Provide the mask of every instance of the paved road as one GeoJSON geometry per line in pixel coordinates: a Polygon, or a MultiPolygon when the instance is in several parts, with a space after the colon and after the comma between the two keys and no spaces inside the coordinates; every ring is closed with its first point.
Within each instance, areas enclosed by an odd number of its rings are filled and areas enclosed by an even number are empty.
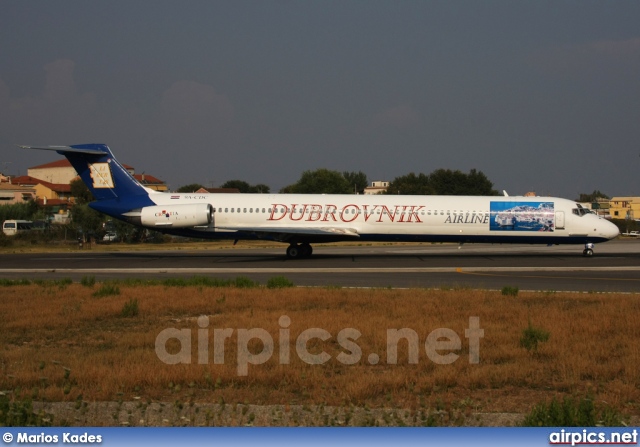
{"type": "Polygon", "coordinates": [[[518,287],[522,290],[569,291],[614,291],[640,293],[640,240],[621,240],[597,245],[595,257],[586,258],[581,255],[582,246],[561,246],[545,247],[525,245],[464,245],[459,249],[456,245],[440,244],[334,247],[315,246],[313,258],[301,260],[288,260],[284,255],[284,248],[272,249],[239,248],[219,250],[121,252],[93,252],[89,250],[66,253],[37,254],[0,254],[0,278],[57,278],[70,277],[76,281],[89,274],[100,280],[128,277],[137,278],[203,275],[221,277],[246,276],[262,282],[273,276],[284,275],[298,285],[319,286],[388,287],[462,287],[500,289],[505,286],[518,287]]]}

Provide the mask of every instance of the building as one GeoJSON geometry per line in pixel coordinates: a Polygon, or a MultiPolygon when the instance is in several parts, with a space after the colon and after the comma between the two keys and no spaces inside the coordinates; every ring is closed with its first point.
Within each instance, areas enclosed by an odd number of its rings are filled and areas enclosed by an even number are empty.
{"type": "Polygon", "coordinates": [[[166,183],[160,180],[153,176],[144,173],[142,174],[133,174],[134,178],[141,184],[146,187],[150,189],[162,192],[167,192],[168,190],[166,183]]]}
{"type": "Polygon", "coordinates": [[[41,180],[53,184],[69,184],[78,175],[75,170],[67,159],[65,159],[29,168],[27,171],[27,176],[21,176],[41,180]]]}
{"type": "MultiPolygon", "coordinates": [[[[79,175],[77,173],[69,161],[66,158],[64,159],[41,165],[29,168],[28,167],[27,176],[48,182],[54,184],[71,184],[69,183],[79,175]]],[[[129,171],[133,176],[135,173],[134,168],[123,163],[123,167],[129,171]]]]}
{"type": "Polygon", "coordinates": [[[373,181],[372,184],[364,189],[364,194],[367,195],[371,195],[380,194],[386,192],[389,185],[389,182],[385,181],[373,181]]]}
{"type": "Polygon", "coordinates": [[[12,179],[12,183],[15,185],[26,186],[32,187],[36,193],[36,198],[42,201],[59,200],[67,202],[73,202],[73,198],[71,196],[71,187],[69,183],[64,183],[60,184],[56,183],[52,183],[36,178],[29,176],[20,176],[12,179]]]}
{"type": "Polygon", "coordinates": [[[0,205],[10,205],[24,202],[35,199],[36,195],[35,187],[29,186],[22,186],[6,182],[2,182],[0,185],[0,205]]]}
{"type": "Polygon", "coordinates": [[[640,220],[640,197],[614,197],[609,200],[609,212],[612,219],[621,219],[640,220]]]}
{"type": "Polygon", "coordinates": [[[610,209],[610,199],[599,197],[595,201],[591,203],[591,210],[598,215],[602,217],[610,219],[611,218],[610,209]]]}
{"type": "Polygon", "coordinates": [[[43,210],[46,214],[54,217],[53,222],[59,224],[65,224],[69,222],[69,209],[74,205],[75,200],[71,195],[71,186],[68,184],[56,184],[48,182],[29,176],[21,176],[12,178],[12,184],[31,189],[35,192],[30,199],[36,200],[38,207],[43,210]]]}
{"type": "Polygon", "coordinates": [[[236,188],[201,188],[198,190],[194,192],[198,193],[240,193],[240,190],[236,188]]]}

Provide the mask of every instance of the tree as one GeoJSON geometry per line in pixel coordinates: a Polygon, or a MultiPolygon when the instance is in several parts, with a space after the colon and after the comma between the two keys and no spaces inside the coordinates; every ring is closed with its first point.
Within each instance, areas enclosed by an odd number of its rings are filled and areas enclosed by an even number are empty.
{"type": "Polygon", "coordinates": [[[225,188],[234,188],[238,189],[242,193],[270,193],[270,187],[264,184],[250,185],[248,182],[240,180],[229,180],[220,187],[225,188]]]}
{"type": "Polygon", "coordinates": [[[611,198],[598,190],[594,190],[591,194],[587,194],[581,193],[576,201],[585,203],[586,202],[596,202],[598,198],[610,199],[608,198],[611,198]]]}
{"type": "Polygon", "coordinates": [[[412,172],[408,174],[396,178],[390,182],[385,194],[391,194],[398,195],[396,194],[409,195],[432,195],[436,193],[429,183],[429,177],[422,173],[417,175],[412,172]]]}
{"type": "Polygon", "coordinates": [[[366,174],[361,171],[356,172],[352,171],[353,172],[344,171],[343,176],[349,185],[350,185],[352,193],[354,190],[359,194],[363,194],[365,188],[369,185],[368,180],[366,174]]]}
{"type": "Polygon", "coordinates": [[[439,169],[429,174],[429,182],[437,195],[498,195],[497,191],[493,189],[493,183],[489,181],[485,174],[472,168],[468,175],[458,170],[453,171],[451,170],[439,169]]]}
{"type": "Polygon", "coordinates": [[[266,194],[270,193],[270,188],[268,185],[264,184],[258,184],[252,187],[255,191],[253,192],[266,194]]]}
{"type": "Polygon", "coordinates": [[[119,240],[123,242],[139,242],[144,236],[144,235],[148,230],[145,228],[136,226],[127,222],[115,219],[117,220],[112,221],[111,226],[118,236],[119,240]]]}
{"type": "Polygon", "coordinates": [[[95,235],[102,232],[102,225],[104,218],[102,214],[92,209],[86,204],[75,204],[72,210],[72,218],[73,226],[79,231],[81,231],[86,234],[91,234],[95,235]]]}
{"type": "Polygon", "coordinates": [[[12,219],[19,220],[33,220],[38,211],[37,203],[33,200],[29,200],[25,202],[6,205],[0,205],[0,223],[5,222],[3,221],[12,219]]]}
{"type": "Polygon", "coordinates": [[[195,183],[186,185],[179,187],[176,192],[187,193],[191,193],[203,188],[205,187],[201,184],[195,183]]]}
{"type": "Polygon", "coordinates": [[[304,171],[300,179],[295,184],[287,186],[281,189],[280,193],[316,194],[347,194],[352,193],[353,188],[340,172],[323,168],[313,171],[304,171]]]}
{"type": "Polygon", "coordinates": [[[71,196],[75,198],[76,204],[86,204],[91,202],[95,199],[92,194],[88,188],[82,180],[78,178],[70,182],[71,192],[70,190],[71,196]]]}
{"type": "Polygon", "coordinates": [[[485,174],[480,171],[473,169],[467,174],[458,170],[438,169],[428,175],[421,173],[417,175],[413,173],[403,176],[398,177],[391,181],[386,193],[391,194],[422,195],[498,195],[497,191],[493,189],[493,183],[489,181],[485,174]]]}
{"type": "Polygon", "coordinates": [[[221,185],[221,188],[233,188],[237,189],[242,193],[248,193],[252,192],[251,190],[251,186],[248,182],[240,180],[229,180],[221,185]]]}

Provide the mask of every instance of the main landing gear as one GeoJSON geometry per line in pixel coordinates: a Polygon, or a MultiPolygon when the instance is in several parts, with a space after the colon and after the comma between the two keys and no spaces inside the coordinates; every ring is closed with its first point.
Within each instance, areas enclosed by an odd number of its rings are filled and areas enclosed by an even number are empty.
{"type": "Polygon", "coordinates": [[[290,244],[286,251],[287,258],[292,259],[296,259],[307,258],[312,255],[313,250],[310,244],[306,243],[300,244],[290,244]]]}
{"type": "Polygon", "coordinates": [[[594,249],[594,244],[592,243],[586,243],[583,252],[583,256],[588,257],[592,257],[594,254],[593,247],[594,249]]]}

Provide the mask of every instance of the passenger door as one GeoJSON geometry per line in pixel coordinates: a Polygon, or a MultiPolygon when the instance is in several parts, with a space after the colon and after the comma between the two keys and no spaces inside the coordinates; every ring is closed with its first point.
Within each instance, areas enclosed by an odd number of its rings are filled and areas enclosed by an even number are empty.
{"type": "Polygon", "coordinates": [[[557,211],[555,214],[555,229],[564,229],[565,227],[565,216],[564,211],[557,211]]]}

